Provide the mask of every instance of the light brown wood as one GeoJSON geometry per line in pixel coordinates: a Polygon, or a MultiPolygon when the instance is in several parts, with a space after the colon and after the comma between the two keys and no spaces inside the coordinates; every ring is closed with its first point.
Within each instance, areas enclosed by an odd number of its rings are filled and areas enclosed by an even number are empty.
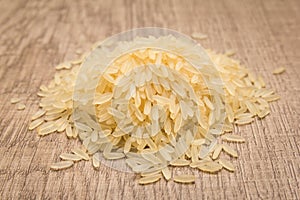
{"type": "MultiPolygon", "coordinates": [[[[0,199],[146,199],[300,199],[300,149],[300,115],[300,83],[299,79],[300,71],[300,37],[300,0],[255,0],[251,1],[241,0],[186,1],[178,0],[151,1],[139,0],[74,1],[2,0],[0,4],[0,130],[0,199]],[[28,131],[29,118],[38,108],[38,98],[36,94],[40,85],[52,79],[55,65],[63,61],[76,58],[76,49],[87,50],[95,42],[116,33],[133,28],[146,26],[155,26],[171,28],[189,35],[195,32],[207,34],[209,38],[200,42],[205,47],[221,52],[231,48],[237,50],[237,58],[250,69],[263,75],[268,85],[275,89],[283,97],[278,101],[271,104],[271,115],[246,126],[235,129],[248,140],[245,144],[236,144],[240,158],[231,160],[236,167],[236,172],[231,173],[224,170],[216,175],[206,174],[196,170],[192,171],[197,175],[196,184],[184,185],[162,180],[152,185],[139,186],[134,174],[120,172],[102,165],[98,171],[93,169],[90,162],[80,162],[72,168],[59,172],[49,171],[50,164],[59,160],[59,154],[69,151],[78,142],[69,140],[62,134],[55,134],[45,137],[38,137],[36,133],[28,131]],[[17,111],[16,106],[9,103],[11,97],[21,97],[27,108],[22,111],[17,111]],[[276,76],[272,75],[273,69],[284,65],[287,69],[284,74],[276,76]]],[[[175,168],[173,174],[187,170],[180,168],[175,168]]]]}

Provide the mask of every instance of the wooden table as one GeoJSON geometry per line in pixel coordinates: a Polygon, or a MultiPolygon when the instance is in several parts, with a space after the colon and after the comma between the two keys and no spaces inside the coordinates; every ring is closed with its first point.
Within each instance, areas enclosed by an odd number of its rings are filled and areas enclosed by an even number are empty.
{"type": "MultiPolygon", "coordinates": [[[[300,80],[300,0],[295,0],[236,0],[190,1],[174,0],[154,1],[136,0],[88,1],[80,0],[76,1],[0,0],[0,7],[0,133],[0,199],[146,199],[300,199],[300,115],[300,80]],[[49,171],[49,165],[58,160],[58,155],[69,150],[79,141],[69,140],[62,134],[55,134],[42,138],[38,137],[36,133],[28,131],[29,118],[37,109],[39,100],[36,95],[39,85],[48,83],[52,79],[54,72],[53,66],[61,62],[79,57],[75,53],[77,49],[88,50],[93,43],[119,32],[133,28],[147,26],[155,26],[171,28],[186,34],[197,32],[206,33],[209,38],[200,42],[203,46],[221,52],[227,49],[234,49],[238,51],[235,57],[253,71],[262,74],[268,85],[273,88],[282,96],[281,100],[271,104],[271,115],[262,120],[256,120],[253,124],[236,129],[248,140],[245,144],[232,145],[239,150],[240,157],[233,161],[237,169],[235,173],[223,171],[215,176],[196,171],[197,180],[194,185],[177,184],[163,180],[152,185],[142,186],[138,185],[133,174],[120,172],[104,166],[97,171],[93,169],[90,162],[80,162],[70,169],[59,172],[49,171]],[[23,111],[17,111],[16,107],[9,102],[12,97],[21,97],[27,108],[23,111]],[[272,70],[283,65],[288,69],[284,74],[277,76],[272,75],[272,70]]],[[[185,170],[176,168],[173,172],[185,170]]]]}

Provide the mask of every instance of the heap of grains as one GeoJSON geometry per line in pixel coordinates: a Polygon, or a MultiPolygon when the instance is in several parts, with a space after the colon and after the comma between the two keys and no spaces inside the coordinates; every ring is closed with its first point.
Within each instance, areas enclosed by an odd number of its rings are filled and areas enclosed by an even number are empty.
{"type": "MultiPolygon", "coordinates": [[[[104,69],[97,73],[98,65],[107,49],[97,46],[88,57],[83,56],[81,59],[61,64],[56,67],[57,71],[53,79],[47,86],[42,85],[38,94],[41,98],[39,105],[40,109],[33,115],[29,130],[37,129],[38,135],[43,136],[57,132],[65,132],[68,138],[79,138],[82,142],[82,147],[73,149],[71,153],[63,153],[60,157],[62,161],[55,163],[50,167],[54,170],[64,169],[73,166],[74,162],[91,159],[94,167],[98,169],[103,159],[112,160],[124,160],[133,172],[140,174],[139,184],[153,183],[164,177],[167,181],[172,180],[172,174],[170,166],[196,168],[203,172],[216,173],[224,169],[233,172],[235,168],[230,159],[219,156],[224,153],[233,158],[238,157],[238,152],[229,144],[233,142],[245,142],[244,137],[232,133],[234,125],[244,125],[253,122],[256,117],[263,118],[270,113],[269,102],[279,99],[273,90],[267,88],[261,76],[256,77],[238,61],[230,58],[235,52],[231,50],[224,54],[218,54],[207,49],[204,55],[197,55],[192,46],[182,43],[172,36],[139,38],[127,43],[120,43],[118,47],[123,50],[127,48],[133,50],[124,54],[119,51],[114,51],[115,59],[104,69]],[[173,50],[172,51],[156,48],[156,44],[173,50]],[[195,67],[189,59],[194,60],[202,64],[195,67]],[[142,48],[132,48],[137,44],[152,47],[142,48]]],[[[174,175],[173,181],[183,183],[195,183],[195,176],[190,174],[174,175]]],[[[202,35],[193,35],[198,38],[207,37],[202,35]]]]}

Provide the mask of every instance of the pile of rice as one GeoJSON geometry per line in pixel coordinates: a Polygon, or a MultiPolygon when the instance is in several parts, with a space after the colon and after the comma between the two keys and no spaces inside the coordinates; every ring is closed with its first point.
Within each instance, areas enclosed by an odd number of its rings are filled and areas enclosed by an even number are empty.
{"type": "MultiPolygon", "coordinates": [[[[39,104],[40,108],[32,117],[29,130],[36,129],[39,135],[43,136],[57,132],[65,132],[68,138],[79,138],[82,142],[82,147],[72,149],[72,153],[64,153],[59,157],[63,160],[52,165],[51,169],[58,170],[70,167],[76,162],[82,160],[92,160],[93,167],[98,168],[104,160],[123,160],[133,172],[140,174],[139,184],[146,184],[156,182],[163,177],[168,181],[172,179],[171,166],[186,166],[210,173],[217,173],[223,169],[234,171],[234,166],[230,160],[220,158],[221,152],[235,158],[239,155],[228,143],[237,142],[246,142],[243,137],[232,133],[234,125],[244,125],[253,122],[256,117],[263,118],[270,113],[269,102],[280,99],[272,90],[267,88],[261,76],[256,77],[238,61],[231,58],[232,52],[218,54],[209,50],[205,50],[207,55],[199,55],[194,47],[178,40],[172,36],[137,38],[130,42],[120,43],[110,57],[116,58],[103,71],[98,62],[104,62],[103,54],[108,54],[107,49],[97,46],[89,53],[83,55],[81,59],[60,64],[56,67],[57,71],[53,79],[47,86],[42,85],[38,94],[41,99],[39,104]],[[131,50],[124,54],[119,54],[125,49],[131,50]],[[136,44],[142,44],[148,48],[141,48],[136,44]],[[202,64],[197,66],[193,65],[193,61],[202,64]],[[166,48],[154,48],[158,45],[166,48]]],[[[173,175],[174,182],[189,183],[195,182],[195,176],[191,174],[173,175]]]]}

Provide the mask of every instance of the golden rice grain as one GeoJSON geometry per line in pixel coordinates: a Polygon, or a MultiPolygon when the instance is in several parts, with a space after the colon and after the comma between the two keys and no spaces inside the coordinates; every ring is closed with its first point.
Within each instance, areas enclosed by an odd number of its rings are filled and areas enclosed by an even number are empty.
{"type": "Polygon", "coordinates": [[[98,157],[99,156],[97,153],[93,155],[92,158],[92,163],[93,167],[98,168],[100,167],[100,161],[98,157]]]}
{"type": "Polygon", "coordinates": [[[234,122],[238,125],[243,125],[248,124],[254,121],[254,118],[241,118],[243,119],[239,119],[234,122]]]}
{"type": "Polygon", "coordinates": [[[21,103],[18,103],[17,106],[17,110],[24,110],[26,108],[25,104],[21,103]]]}
{"type": "Polygon", "coordinates": [[[66,134],[68,138],[69,136],[69,138],[73,136],[73,133],[72,128],[70,124],[68,124],[66,128],[66,134]]]}
{"type": "Polygon", "coordinates": [[[156,170],[154,171],[146,172],[142,172],[140,175],[144,177],[149,176],[158,175],[156,174],[161,174],[162,171],[160,170],[156,170]]]}
{"type": "Polygon", "coordinates": [[[206,39],[209,37],[207,35],[200,33],[194,32],[194,34],[193,32],[191,36],[195,39],[204,40],[202,39],[206,39]]]}
{"type": "Polygon", "coordinates": [[[228,154],[231,156],[236,157],[238,157],[238,155],[236,151],[236,150],[233,149],[233,148],[226,144],[222,144],[223,150],[228,154]]]}
{"type": "Polygon", "coordinates": [[[190,161],[183,159],[178,159],[173,161],[172,162],[171,160],[170,165],[175,166],[188,166],[190,163],[190,161]]]}
{"type": "Polygon", "coordinates": [[[193,175],[176,175],[178,176],[174,176],[173,179],[175,182],[182,183],[194,183],[195,181],[195,176],[193,175]]]}
{"type": "Polygon", "coordinates": [[[220,144],[218,144],[215,149],[212,156],[212,160],[213,158],[214,160],[218,158],[223,148],[224,147],[220,144]]]}
{"type": "Polygon", "coordinates": [[[62,63],[58,65],[55,67],[57,70],[66,69],[70,69],[71,67],[71,63],[69,62],[66,62],[62,63]]]}
{"type": "Polygon", "coordinates": [[[42,136],[43,136],[47,135],[56,131],[57,129],[54,122],[52,121],[48,122],[46,122],[42,124],[42,125],[38,127],[38,134],[42,136]]]}
{"type": "Polygon", "coordinates": [[[199,146],[203,144],[205,144],[206,140],[204,139],[197,139],[193,141],[192,144],[192,145],[196,145],[199,146]]]}
{"type": "Polygon", "coordinates": [[[219,159],[218,161],[223,167],[229,171],[233,172],[234,170],[235,172],[235,167],[234,166],[230,161],[223,159],[219,159]]]}
{"type": "Polygon", "coordinates": [[[270,113],[270,110],[269,109],[266,109],[262,110],[262,111],[258,113],[258,117],[260,118],[264,118],[266,116],[270,113]]]}
{"type": "Polygon", "coordinates": [[[87,151],[85,151],[80,148],[75,148],[71,150],[72,152],[80,157],[85,160],[89,160],[90,158],[88,154],[85,152],[87,151]]]}
{"type": "Polygon", "coordinates": [[[138,180],[139,184],[145,185],[143,184],[148,184],[156,182],[161,179],[161,174],[158,174],[156,175],[143,177],[138,180]]]}
{"type": "Polygon", "coordinates": [[[190,166],[192,168],[194,168],[205,165],[205,163],[210,162],[210,160],[205,160],[204,158],[203,160],[199,160],[191,163],[190,166]]]}
{"type": "Polygon", "coordinates": [[[36,128],[41,125],[44,121],[44,119],[39,118],[39,119],[32,121],[29,126],[29,130],[32,130],[36,128]]]}
{"type": "Polygon", "coordinates": [[[168,167],[166,167],[162,169],[162,173],[165,179],[168,181],[171,179],[171,172],[168,167]]]}
{"type": "Polygon", "coordinates": [[[285,73],[286,68],[282,67],[280,67],[275,69],[274,69],[272,73],[275,75],[282,74],[284,71],[285,73]]]}
{"type": "Polygon", "coordinates": [[[82,157],[79,156],[75,154],[65,153],[64,153],[60,155],[60,158],[64,160],[74,161],[78,161],[82,160],[82,157]]]}
{"type": "Polygon", "coordinates": [[[34,114],[33,115],[31,118],[31,120],[34,120],[39,118],[45,114],[46,112],[47,111],[41,109],[39,110],[34,114]]]}
{"type": "Polygon", "coordinates": [[[106,159],[113,160],[124,158],[126,156],[122,153],[107,153],[105,154],[106,153],[103,154],[106,159]]]}
{"type": "Polygon", "coordinates": [[[22,100],[19,98],[11,98],[10,101],[10,103],[14,104],[20,102],[22,100]]]}
{"type": "Polygon", "coordinates": [[[236,51],[232,49],[228,50],[225,52],[225,55],[229,57],[235,55],[236,53],[236,51]]]}
{"type": "Polygon", "coordinates": [[[212,162],[212,161],[210,162],[206,162],[205,164],[201,165],[198,166],[198,169],[202,171],[212,173],[216,173],[218,172],[222,169],[222,165],[221,165],[216,162],[212,162]]]}
{"type": "Polygon", "coordinates": [[[231,134],[226,134],[221,136],[222,140],[229,142],[245,142],[245,140],[242,136],[231,134]]]}
{"type": "Polygon", "coordinates": [[[72,161],[59,161],[61,162],[53,163],[50,167],[51,169],[56,170],[60,170],[70,168],[72,165],[73,167],[74,162],[72,161]]]}
{"type": "Polygon", "coordinates": [[[275,94],[274,95],[270,95],[266,97],[264,97],[265,100],[269,102],[275,101],[281,98],[280,97],[280,96],[275,94]]]}
{"type": "Polygon", "coordinates": [[[96,97],[93,103],[96,104],[102,104],[108,102],[110,99],[111,101],[111,99],[113,95],[112,93],[107,93],[100,95],[96,97]]]}

